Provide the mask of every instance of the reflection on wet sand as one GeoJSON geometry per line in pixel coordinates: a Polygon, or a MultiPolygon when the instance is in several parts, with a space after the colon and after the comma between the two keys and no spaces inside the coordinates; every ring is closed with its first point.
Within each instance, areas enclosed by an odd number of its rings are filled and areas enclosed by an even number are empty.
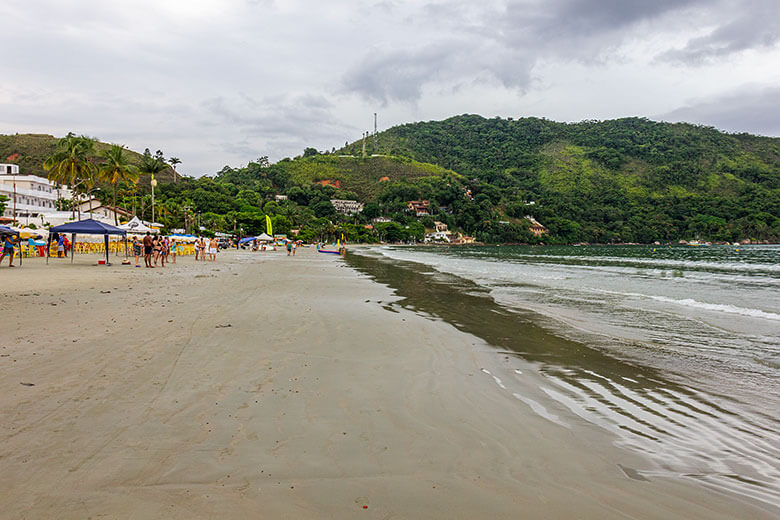
{"type": "MultiPolygon", "coordinates": [[[[745,410],[736,399],[713,395],[669,380],[658,370],[605,354],[584,344],[554,335],[536,323],[540,317],[531,312],[509,311],[496,304],[486,290],[464,279],[431,271],[429,267],[407,262],[390,261],[359,254],[349,254],[348,264],[379,282],[393,288],[400,299],[393,304],[433,318],[444,320],[496,347],[501,354],[516,356],[529,363],[544,377],[539,396],[552,400],[547,404],[520,391],[513,394],[539,415],[564,426],[578,417],[614,433],[617,444],[649,456],[657,465],[657,471],[639,473],[629,468],[623,468],[629,478],[641,479],[663,476],[692,478],[707,486],[753,498],[771,506],[780,506],[780,450],[779,421],[774,417],[745,410]],[[565,420],[547,409],[552,407],[570,411],[573,417],[565,420]]],[[[505,391],[505,382],[488,372],[505,391]]]]}

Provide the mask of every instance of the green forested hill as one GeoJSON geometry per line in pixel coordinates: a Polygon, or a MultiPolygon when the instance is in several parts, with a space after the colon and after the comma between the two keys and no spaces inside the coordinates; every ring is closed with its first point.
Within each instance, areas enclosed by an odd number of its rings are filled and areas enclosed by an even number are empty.
{"type": "MultiPolygon", "coordinates": [[[[740,134],[726,134],[711,128],[685,124],[670,124],[635,118],[567,124],[536,118],[506,119],[464,115],[445,120],[402,125],[378,134],[376,151],[371,138],[367,142],[367,153],[386,153],[440,165],[498,189],[490,201],[513,217],[527,212],[543,222],[558,237],[567,241],[649,241],[699,237],[714,240],[753,238],[778,240],[780,231],[780,139],[740,134]]],[[[341,153],[357,153],[363,143],[357,142],[345,148],[341,153]]]]}
{"type": "MultiPolygon", "coordinates": [[[[19,165],[21,173],[27,175],[35,175],[47,178],[48,173],[43,168],[44,161],[54,152],[59,139],[51,135],[45,134],[14,134],[12,135],[0,135],[0,162],[10,162],[19,165]],[[9,161],[9,156],[14,159],[9,161]]],[[[127,150],[131,163],[136,164],[141,160],[142,154],[131,150],[127,150]]],[[[98,141],[95,144],[95,153],[99,154],[108,148],[109,144],[98,141]]],[[[173,172],[168,170],[163,172],[160,178],[164,181],[173,181],[173,172]]]]}
{"type": "MultiPolygon", "coordinates": [[[[305,238],[347,235],[352,240],[419,240],[435,220],[486,242],[648,242],[698,239],[711,241],[780,240],[780,138],[728,134],[695,125],[662,123],[636,118],[568,124],[535,118],[505,119],[465,115],[444,120],[409,124],[391,128],[366,142],[366,157],[359,141],[329,155],[308,147],[301,156],[271,164],[265,158],[241,168],[225,167],[213,177],[185,178],[175,184],[163,175],[156,194],[156,219],[170,228],[188,227],[197,221],[208,230],[259,233],[265,229],[265,215],[270,215],[278,232],[298,229],[305,238]],[[336,214],[329,200],[335,198],[355,198],[367,204],[362,214],[348,217],[336,214]],[[419,218],[406,211],[408,200],[429,199],[431,215],[419,218]],[[531,236],[525,216],[534,217],[550,230],[542,239],[531,236]],[[378,224],[372,230],[366,227],[377,216],[390,217],[393,222],[378,224]],[[276,195],[287,195],[287,200],[275,200],[276,195]],[[318,184],[327,180],[340,186],[318,184]]],[[[55,137],[36,135],[0,136],[0,159],[17,152],[23,173],[45,174],[40,165],[54,147],[55,137]]],[[[145,180],[140,187],[119,185],[119,205],[136,210],[142,218],[151,219],[151,196],[145,180]]]]}

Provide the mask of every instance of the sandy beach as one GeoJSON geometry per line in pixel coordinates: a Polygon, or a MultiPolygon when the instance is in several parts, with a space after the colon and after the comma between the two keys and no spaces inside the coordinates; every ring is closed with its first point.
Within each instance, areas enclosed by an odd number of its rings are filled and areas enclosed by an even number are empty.
{"type": "Polygon", "coordinates": [[[648,461],[616,445],[604,431],[569,418],[559,423],[520,407],[511,393],[501,391],[494,378],[511,378],[515,367],[491,346],[447,323],[388,305],[396,298],[391,290],[346,265],[341,258],[304,248],[293,258],[281,253],[222,252],[214,264],[181,257],[176,265],[153,270],[122,266],[93,266],[88,256],[71,260],[25,260],[22,269],[0,269],[0,342],[2,437],[0,448],[0,517],[17,519],[158,518],[379,518],[383,519],[550,518],[712,519],[771,518],[776,513],[740,497],[718,493],[684,479],[645,477],[648,461]]]}

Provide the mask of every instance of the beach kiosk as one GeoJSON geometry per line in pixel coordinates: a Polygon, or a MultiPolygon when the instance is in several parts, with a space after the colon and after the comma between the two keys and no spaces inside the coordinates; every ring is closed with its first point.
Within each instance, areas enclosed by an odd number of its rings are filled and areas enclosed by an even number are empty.
{"type": "MultiPolygon", "coordinates": [[[[108,245],[109,239],[109,235],[119,235],[126,238],[127,232],[123,229],[92,219],[85,220],[69,223],[49,228],[49,234],[48,245],[51,246],[51,238],[54,233],[60,233],[71,234],[71,243],[75,245],[76,241],[75,238],[77,234],[103,235],[104,237],[106,260],[106,265],[109,265],[109,249],[108,245]]],[[[71,256],[71,263],[73,263],[74,255],[72,251],[71,256]]],[[[46,258],[48,263],[49,253],[46,258]]]]}

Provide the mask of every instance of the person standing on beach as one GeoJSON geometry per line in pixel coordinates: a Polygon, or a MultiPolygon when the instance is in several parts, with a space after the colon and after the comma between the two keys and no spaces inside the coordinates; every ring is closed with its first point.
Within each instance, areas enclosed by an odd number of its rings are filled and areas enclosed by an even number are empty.
{"type": "Polygon", "coordinates": [[[170,252],[172,259],[172,263],[175,264],[176,262],[177,246],[176,241],[175,239],[171,239],[169,245],[170,252]]]}
{"type": "Polygon", "coordinates": [[[163,237],[162,242],[162,251],[164,262],[167,262],[168,260],[169,253],[170,249],[169,250],[170,245],[168,237],[163,237]]]}
{"type": "Polygon", "coordinates": [[[162,262],[161,263],[161,267],[165,267],[164,245],[164,241],[162,237],[157,237],[156,240],[154,250],[155,248],[155,267],[158,261],[162,262]]]}
{"type": "Polygon", "coordinates": [[[214,262],[216,258],[216,256],[218,249],[218,242],[216,238],[211,238],[209,242],[209,256],[211,261],[214,262]]]}
{"type": "Polygon", "coordinates": [[[292,256],[295,256],[296,251],[297,247],[297,241],[293,241],[292,244],[292,256]]]}
{"type": "Polygon", "coordinates": [[[287,252],[287,256],[289,256],[291,255],[292,247],[292,241],[289,241],[288,239],[286,246],[287,252]]]}
{"type": "Polygon", "coordinates": [[[0,264],[3,258],[7,255],[9,255],[9,267],[16,267],[13,264],[13,260],[15,251],[14,247],[14,243],[13,239],[11,235],[6,235],[3,244],[2,254],[0,256],[0,264]]]}
{"type": "Polygon", "coordinates": [[[152,263],[153,244],[153,240],[151,236],[149,231],[147,231],[146,235],[143,239],[144,252],[145,266],[147,268],[153,268],[152,263]]]}
{"type": "Polygon", "coordinates": [[[133,238],[132,248],[135,259],[135,267],[140,267],[139,263],[139,259],[142,254],[142,245],[137,236],[133,238]]]}
{"type": "Polygon", "coordinates": [[[152,245],[153,263],[156,268],[159,260],[159,250],[160,252],[159,246],[158,237],[156,236],[152,238],[152,245]]]}

